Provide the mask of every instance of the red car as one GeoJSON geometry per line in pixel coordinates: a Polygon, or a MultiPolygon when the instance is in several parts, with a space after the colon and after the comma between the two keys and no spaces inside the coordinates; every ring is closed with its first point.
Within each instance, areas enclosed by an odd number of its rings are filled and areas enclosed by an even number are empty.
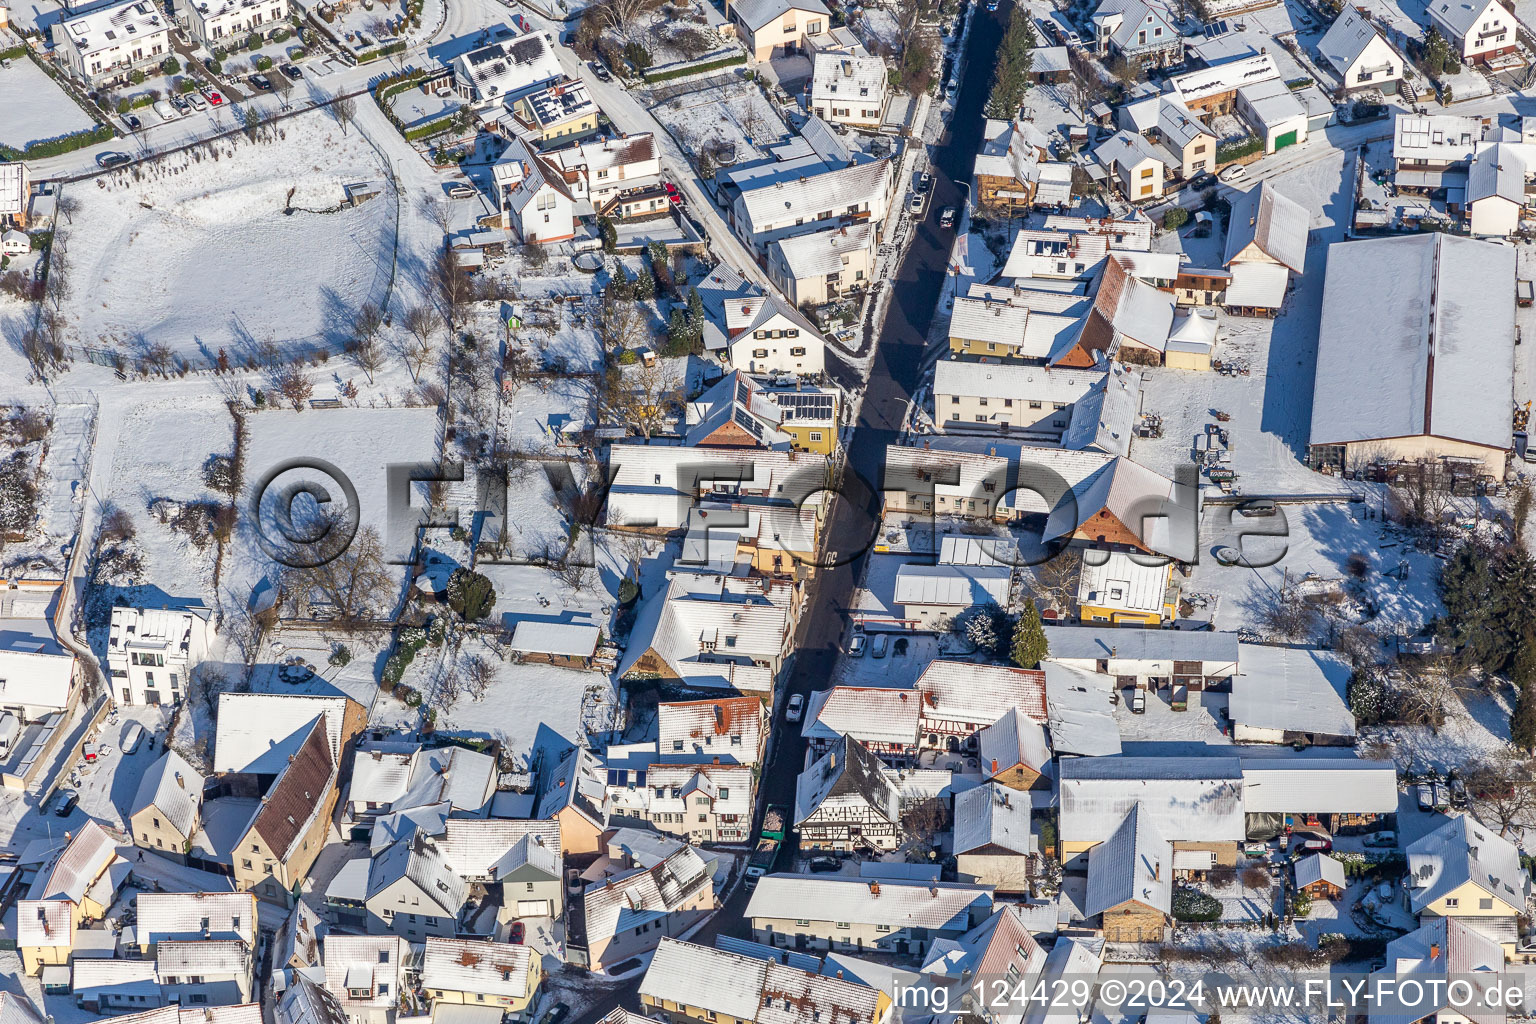
{"type": "Polygon", "coordinates": [[[664,186],[670,202],[675,205],[682,205],[685,199],[675,184],[667,181],[664,186]]]}
{"type": "Polygon", "coordinates": [[[517,921],[512,924],[509,940],[511,944],[523,944],[525,937],[525,927],[522,921],[517,921]]]}
{"type": "Polygon", "coordinates": [[[224,101],[220,93],[216,91],[209,91],[206,95],[211,106],[220,106],[224,101]]]}

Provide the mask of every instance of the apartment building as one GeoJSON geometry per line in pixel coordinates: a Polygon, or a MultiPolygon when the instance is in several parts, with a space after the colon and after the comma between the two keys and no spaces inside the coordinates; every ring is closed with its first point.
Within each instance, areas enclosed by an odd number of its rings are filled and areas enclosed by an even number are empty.
{"type": "Polygon", "coordinates": [[[132,0],[58,22],[52,30],[55,46],[72,76],[92,87],[125,79],[134,70],[160,63],[172,50],[169,24],[152,0],[132,0]]]}
{"type": "Polygon", "coordinates": [[[232,40],[241,41],[253,33],[266,37],[289,17],[290,9],[288,0],[198,0],[178,8],[188,16],[188,28],[192,35],[209,48],[226,45],[232,40]]]}
{"type": "Polygon", "coordinates": [[[111,696],[121,706],[174,704],[188,693],[191,672],[207,657],[209,642],[213,634],[209,609],[199,604],[189,604],[179,607],[141,608],[119,606],[112,609],[109,632],[107,661],[111,696]]]}

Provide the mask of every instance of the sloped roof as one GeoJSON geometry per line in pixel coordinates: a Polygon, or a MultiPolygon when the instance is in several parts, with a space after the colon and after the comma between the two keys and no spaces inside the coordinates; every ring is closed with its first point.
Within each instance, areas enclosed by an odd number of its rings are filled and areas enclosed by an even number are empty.
{"type": "Polygon", "coordinates": [[[911,744],[916,741],[919,715],[919,695],[910,688],[861,687],[841,685],[811,693],[801,732],[808,739],[829,739],[846,735],[867,743],[911,744]]]}
{"type": "Polygon", "coordinates": [[[247,974],[250,969],[251,948],[244,942],[232,940],[162,941],[156,946],[156,961],[162,977],[215,976],[231,975],[237,977],[247,974]]]}
{"type": "Polygon", "coordinates": [[[1519,851],[1511,842],[1467,814],[1449,821],[1407,846],[1410,905],[1415,914],[1469,881],[1505,904],[1512,912],[1523,913],[1531,882],[1521,867],[1519,851]]]}
{"type": "Polygon", "coordinates": [[[820,0],[736,0],[729,5],[731,14],[739,19],[754,31],[763,27],[790,10],[829,16],[829,11],[820,0]]]}
{"type": "Polygon", "coordinates": [[[1429,978],[1453,978],[1470,986],[1451,999],[1447,991],[1456,992],[1456,986],[1426,986],[1425,998],[1404,1009],[1388,1004],[1372,1008],[1371,1019],[1386,1024],[1409,1024],[1443,1015],[1464,1017],[1478,1024],[1502,1024],[1509,1018],[1490,990],[1498,984],[1521,986],[1520,975],[1509,979],[1501,943],[1479,930],[1481,918],[1432,918],[1416,930],[1389,942],[1385,952],[1385,967],[1371,975],[1372,985],[1386,980],[1401,992],[1402,978],[1423,975],[1429,978]]]}
{"type": "Polygon", "coordinates": [[[1061,439],[1061,446],[1078,450],[1091,448],[1111,454],[1128,456],[1136,418],[1140,411],[1142,384],[1142,376],[1119,363],[1113,363],[1073,406],[1068,426],[1061,439]]]}
{"type": "Polygon", "coordinates": [[[1345,77],[1373,39],[1380,37],[1378,31],[1357,7],[1347,4],[1318,44],[1318,51],[1338,74],[1345,77]]]}
{"type": "Polygon", "coordinates": [[[764,712],[762,700],[754,695],[710,700],[659,702],[657,708],[658,749],[662,757],[672,755],[677,742],[682,742],[684,753],[718,756],[741,763],[755,763],[763,736],[764,712]],[[730,738],[740,735],[740,744],[733,745],[730,738]]]}
{"type": "Polygon", "coordinates": [[[639,868],[587,887],[584,897],[586,928],[589,939],[606,940],[627,930],[641,927],[681,909],[712,885],[712,874],[694,847],[684,845],[650,868],[639,868]]]}
{"type": "Polygon", "coordinates": [[[825,807],[835,817],[850,808],[865,808],[892,824],[899,823],[899,799],[896,789],[885,775],[881,761],[856,739],[844,736],[842,740],[802,773],[797,780],[794,823],[799,826],[825,807]]]}
{"type": "Polygon", "coordinates": [[[467,896],[468,883],[444,858],[440,847],[434,842],[430,843],[419,838],[399,841],[374,858],[369,873],[367,895],[369,900],[401,879],[409,879],[423,894],[434,902],[443,916],[456,918],[467,896]]]}
{"type": "Polygon", "coordinates": [[[1426,6],[1431,18],[1450,30],[1458,37],[1465,37],[1475,26],[1481,17],[1492,8],[1496,8],[1507,17],[1512,17],[1505,8],[1494,0],[1431,0],[1426,6]]]}
{"type": "Polygon", "coordinates": [[[332,934],[325,939],[324,964],[326,988],[345,1006],[374,1006],[382,1008],[394,1007],[398,1001],[403,963],[410,951],[405,939],[397,935],[370,935],[364,936],[332,934]],[[369,995],[360,999],[352,997],[351,990],[367,988],[369,995]],[[367,986],[353,984],[362,977],[370,979],[367,986]]]}
{"type": "Polygon", "coordinates": [[[529,995],[529,967],[532,951],[528,945],[428,937],[420,976],[424,988],[518,998],[529,995]]]}
{"type": "Polygon", "coordinates": [[[1352,672],[1342,659],[1332,652],[1243,643],[1238,672],[1232,679],[1228,713],[1235,724],[1264,729],[1313,733],[1352,738],[1355,734],[1355,719],[1347,704],[1345,690],[1352,672]]]}
{"type": "Polygon", "coordinates": [[[53,864],[36,878],[29,893],[29,898],[45,900],[68,900],[78,904],[82,902],[91,886],[117,858],[116,842],[96,820],[90,819],[70,841],[53,864]]]}
{"type": "Polygon", "coordinates": [[[1233,632],[1181,630],[1144,630],[1089,626],[1045,626],[1045,630],[1050,658],[1072,660],[1106,660],[1111,658],[1131,660],[1188,660],[1237,663],[1240,651],[1238,634],[1233,632]]]}
{"type": "Polygon", "coordinates": [[[196,830],[199,809],[205,780],[181,755],[168,748],[163,755],[147,768],[141,778],[130,812],[131,817],[150,807],[156,808],[177,831],[190,839],[196,830]]]}
{"type": "MultiPolygon", "coordinates": [[[[295,972],[293,981],[280,997],[275,1012],[275,1020],[281,1024],[350,1024],[350,1019],[334,995],[299,972],[295,972]]],[[[166,1024],[180,1024],[173,1019],[166,1024]]]]}
{"type": "Polygon", "coordinates": [[[978,566],[910,563],[899,566],[895,578],[894,602],[903,605],[927,605],[969,607],[991,603],[1001,606],[1008,602],[1012,570],[1002,566],[978,566]]]}
{"type": "Polygon", "coordinates": [[[1308,234],[1310,229],[1310,214],[1302,205],[1286,196],[1266,180],[1252,189],[1233,195],[1223,265],[1229,267],[1242,250],[1253,244],[1273,259],[1299,274],[1304,270],[1308,234]]]}
{"type": "Polygon", "coordinates": [[[73,904],[66,898],[28,899],[19,901],[17,905],[17,931],[16,940],[18,947],[67,948],[72,945],[73,904]]]}
{"type": "Polygon", "coordinates": [[[1116,756],[1068,758],[1058,765],[1060,800],[1060,828],[1063,842],[1102,843],[1119,827],[1132,807],[1140,805],[1140,813],[1170,842],[1240,841],[1245,837],[1242,775],[1237,757],[1137,757],[1116,756]]]}
{"type": "Polygon", "coordinates": [[[991,665],[936,659],[925,669],[915,685],[922,699],[921,717],[991,723],[1008,710],[1016,707],[1034,722],[1046,721],[1044,672],[1003,665],[991,665]]]}
{"type": "Polygon", "coordinates": [[[754,1020],[757,1016],[768,965],[764,961],[671,938],[665,937],[660,941],[639,988],[641,994],[682,1004],[710,1009],[738,1020],[754,1020]]]}
{"type": "Polygon", "coordinates": [[[141,943],[151,944],[164,941],[204,939],[239,940],[253,946],[256,930],[256,897],[251,892],[193,892],[171,893],[140,892],[135,898],[136,930],[141,943]]]}
{"type": "Polygon", "coordinates": [[[754,919],[809,919],[815,921],[840,921],[889,926],[894,930],[918,928],[960,932],[968,929],[971,908],[988,909],[992,904],[990,887],[948,883],[909,882],[895,879],[870,880],[842,876],[780,873],[761,877],[747,905],[744,916],[754,919]]]}
{"type": "Polygon", "coordinates": [[[438,844],[444,857],[457,873],[469,878],[490,878],[492,869],[508,857],[526,836],[539,836],[547,848],[561,850],[561,828],[558,821],[527,819],[481,818],[451,818],[446,821],[446,832],[438,844]]]}
{"type": "Polygon", "coordinates": [[[1396,765],[1390,760],[1364,760],[1353,757],[1310,757],[1306,758],[1251,756],[1242,758],[1245,809],[1247,813],[1299,813],[1320,814],[1343,813],[1379,814],[1394,813],[1398,804],[1396,765]]]}
{"type": "Polygon", "coordinates": [[[1299,888],[1318,882],[1326,882],[1341,889],[1346,888],[1347,882],[1342,863],[1330,855],[1322,853],[1317,853],[1302,857],[1294,866],[1295,885],[1299,888]]]}
{"type": "Polygon", "coordinates": [[[1043,774],[1051,760],[1051,750],[1043,725],[1027,717],[1020,709],[1015,707],[1005,711],[997,721],[981,730],[979,736],[979,753],[983,775],[992,776],[1021,765],[1043,774]]]}
{"type": "Polygon", "coordinates": [[[962,791],[956,795],[954,803],[953,852],[958,855],[995,847],[991,852],[1006,852],[1023,856],[1036,852],[1037,848],[1030,831],[1031,803],[1028,794],[1012,790],[995,782],[962,791]]]}
{"type": "Polygon", "coordinates": [[[1089,851],[1088,894],[1084,910],[1090,916],[1100,914],[1133,900],[1167,915],[1171,910],[1173,860],[1171,843],[1162,835],[1149,815],[1133,804],[1119,825],[1109,837],[1089,851]]]}
{"type": "Polygon", "coordinates": [[[263,838],[275,857],[285,859],[308,825],[323,810],[326,792],[336,783],[336,769],[332,748],[327,739],[327,715],[323,714],[311,726],[308,735],[266,794],[250,826],[263,838]]]}
{"type": "Polygon", "coordinates": [[[225,691],[219,694],[213,770],[215,774],[230,772],[273,774],[282,771],[289,755],[295,753],[308,735],[312,723],[324,715],[330,754],[333,762],[339,760],[343,722],[349,705],[356,706],[348,697],[324,695],[225,691]]]}

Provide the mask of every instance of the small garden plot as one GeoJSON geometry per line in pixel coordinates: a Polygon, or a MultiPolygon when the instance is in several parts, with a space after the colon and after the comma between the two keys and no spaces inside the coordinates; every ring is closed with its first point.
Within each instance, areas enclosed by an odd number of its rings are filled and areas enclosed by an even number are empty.
{"type": "Polygon", "coordinates": [[[774,108],[755,86],[744,82],[681,96],[659,106],[653,111],[671,133],[682,148],[697,160],[706,155],[718,166],[748,162],[766,156],[767,147],[778,144],[790,135],[788,129],[774,108]]]}
{"type": "Polygon", "coordinates": [[[418,87],[404,90],[392,96],[388,102],[391,113],[409,129],[455,114],[462,105],[462,100],[449,90],[441,90],[447,95],[439,95],[437,91],[418,87]]]}
{"type": "Polygon", "coordinates": [[[20,150],[32,143],[91,129],[95,123],[66,92],[28,58],[11,60],[11,67],[0,69],[0,144],[20,150]]]}
{"type": "Polygon", "coordinates": [[[131,367],[153,357],[151,369],[185,359],[209,363],[221,348],[236,365],[338,348],[349,338],[355,313],[366,302],[382,303],[393,271],[398,205],[380,160],[356,130],[346,133],[325,115],[304,114],[270,130],[269,141],[252,144],[239,135],[99,179],[100,187],[75,190],[83,206],[68,233],[72,296],[63,309],[75,339],[84,346],[116,350],[131,367]],[[371,181],[382,193],[358,206],[347,205],[345,186],[371,181]]]}

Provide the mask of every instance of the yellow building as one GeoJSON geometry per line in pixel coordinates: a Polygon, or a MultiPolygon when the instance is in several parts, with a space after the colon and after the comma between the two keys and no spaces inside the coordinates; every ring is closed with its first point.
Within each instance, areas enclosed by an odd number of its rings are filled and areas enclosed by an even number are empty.
{"type": "MultiPolygon", "coordinates": [[[[1178,591],[1173,582],[1173,564],[1170,560],[1160,565],[1143,565],[1127,552],[1084,551],[1078,587],[1079,618],[1084,623],[1103,623],[1156,628],[1175,617],[1178,591]]],[[[1143,556],[1142,560],[1153,560],[1156,556],[1143,556]]]]}
{"type": "Polygon", "coordinates": [[[1410,907],[1423,924],[1438,918],[1474,919],[1473,928],[1501,943],[1507,955],[1513,956],[1520,937],[1518,919],[1524,912],[1531,885],[1529,875],[1522,869],[1518,848],[1496,832],[1467,815],[1449,821],[1407,847],[1410,907]]]}
{"type": "Polygon", "coordinates": [[[599,126],[599,108],[589,95],[584,83],[567,79],[552,84],[515,101],[513,113],[519,121],[532,130],[541,145],[556,142],[563,143],[577,141],[595,133],[599,126]]]}
{"type": "Polygon", "coordinates": [[[475,1005],[500,1008],[505,1013],[518,1014],[527,1010],[535,999],[542,976],[540,959],[527,945],[430,937],[426,941],[420,983],[434,1003],[434,1019],[438,1005],[475,1005]]]}
{"type": "Polygon", "coordinates": [[[86,922],[101,919],[113,901],[117,887],[125,880],[127,863],[116,854],[117,841],[98,823],[91,819],[37,876],[25,898],[18,903],[16,941],[27,975],[37,975],[44,966],[67,964],[73,945],[75,932],[86,922]]]}
{"type": "Polygon", "coordinates": [[[828,455],[837,450],[840,395],[835,389],[809,385],[766,387],[742,371],[736,369],[688,404],[685,443],[691,447],[721,447],[788,448],[828,455]]]}
{"type": "Polygon", "coordinates": [[[820,0],[787,0],[783,3],[760,0],[727,0],[726,15],[754,60],[763,61],[804,52],[807,40],[825,31],[831,20],[830,12],[820,0]]]}
{"type": "Polygon", "coordinates": [[[302,744],[263,798],[261,807],[232,852],[235,887],[284,906],[292,906],[295,889],[303,882],[324,844],[338,794],[338,778],[326,727],[327,717],[322,714],[314,723],[302,744]]]}
{"type": "Polygon", "coordinates": [[[129,821],[134,846],[152,850],[182,863],[200,824],[200,811],[204,779],[176,751],[169,750],[141,776],[129,821]]]}

